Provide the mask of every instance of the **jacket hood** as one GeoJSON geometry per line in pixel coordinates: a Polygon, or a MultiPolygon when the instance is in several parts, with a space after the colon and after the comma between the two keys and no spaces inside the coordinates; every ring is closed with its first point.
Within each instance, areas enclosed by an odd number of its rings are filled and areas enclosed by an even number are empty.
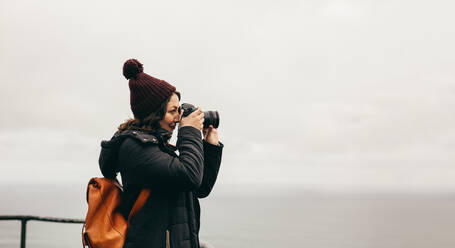
{"type": "Polygon", "coordinates": [[[138,141],[139,143],[144,145],[149,144],[154,144],[163,143],[168,140],[169,132],[165,132],[159,129],[157,132],[149,132],[142,130],[124,130],[126,131],[119,132],[117,131],[110,140],[103,140],[101,143],[101,150],[99,158],[99,165],[102,175],[106,178],[114,179],[119,171],[120,169],[117,161],[119,149],[121,145],[126,138],[130,137],[138,141]]]}

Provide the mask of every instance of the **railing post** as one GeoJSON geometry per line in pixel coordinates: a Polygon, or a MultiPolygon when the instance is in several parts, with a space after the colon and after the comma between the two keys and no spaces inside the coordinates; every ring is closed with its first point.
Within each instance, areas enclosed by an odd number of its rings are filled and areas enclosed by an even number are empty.
{"type": "Polygon", "coordinates": [[[21,248],[25,248],[26,242],[26,229],[27,219],[22,219],[21,222],[21,242],[20,246],[21,248]]]}
{"type": "Polygon", "coordinates": [[[84,224],[84,219],[76,219],[60,218],[46,217],[42,217],[26,215],[0,215],[0,221],[4,220],[8,221],[9,220],[17,220],[21,221],[21,239],[20,248],[25,248],[26,246],[26,227],[27,223],[29,220],[42,221],[48,222],[65,223],[77,223],[84,224]]]}

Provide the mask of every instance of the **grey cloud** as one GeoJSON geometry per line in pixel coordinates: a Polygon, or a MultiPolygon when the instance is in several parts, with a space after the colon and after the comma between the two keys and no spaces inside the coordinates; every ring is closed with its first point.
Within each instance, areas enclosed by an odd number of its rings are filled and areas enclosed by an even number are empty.
{"type": "MultiPolygon", "coordinates": [[[[97,154],[100,140],[110,138],[119,123],[130,117],[128,84],[121,74],[121,66],[126,59],[134,57],[143,62],[146,72],[176,85],[183,97],[182,101],[199,105],[205,110],[219,110],[221,115],[220,137],[226,144],[221,182],[232,183],[246,182],[310,185],[325,187],[370,187],[452,189],[455,185],[447,179],[455,172],[450,166],[455,137],[453,110],[455,103],[455,59],[452,2],[309,1],[288,1],[278,4],[272,1],[199,2],[109,2],[109,10],[105,8],[106,2],[64,2],[50,1],[7,3],[1,10],[0,74],[2,89],[0,93],[0,130],[1,163],[7,165],[2,179],[13,181],[20,180],[26,168],[32,168],[39,181],[51,181],[64,173],[72,174],[75,181],[85,181],[97,172],[97,154]],[[24,148],[31,156],[24,156],[24,148]]],[[[35,180],[34,175],[26,175],[27,180],[35,180]]]]}

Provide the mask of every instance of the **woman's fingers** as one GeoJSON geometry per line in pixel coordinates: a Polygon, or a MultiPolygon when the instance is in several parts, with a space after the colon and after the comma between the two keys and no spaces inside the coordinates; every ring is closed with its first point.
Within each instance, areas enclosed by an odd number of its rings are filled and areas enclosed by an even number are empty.
{"type": "Polygon", "coordinates": [[[210,125],[209,127],[205,129],[207,132],[207,133],[204,137],[205,140],[209,143],[216,145],[220,144],[219,143],[217,129],[214,128],[213,125],[210,125]]]}
{"type": "Polygon", "coordinates": [[[184,123],[182,123],[182,126],[189,125],[201,130],[203,129],[204,118],[204,114],[201,110],[199,106],[196,110],[180,121],[184,123]]]}

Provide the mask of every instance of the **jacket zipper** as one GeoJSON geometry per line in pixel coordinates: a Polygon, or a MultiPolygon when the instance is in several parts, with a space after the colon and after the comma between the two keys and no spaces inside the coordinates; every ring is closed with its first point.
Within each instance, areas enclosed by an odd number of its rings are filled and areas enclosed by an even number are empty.
{"type": "Polygon", "coordinates": [[[166,230],[166,248],[170,248],[170,234],[169,230],[166,230]]]}

